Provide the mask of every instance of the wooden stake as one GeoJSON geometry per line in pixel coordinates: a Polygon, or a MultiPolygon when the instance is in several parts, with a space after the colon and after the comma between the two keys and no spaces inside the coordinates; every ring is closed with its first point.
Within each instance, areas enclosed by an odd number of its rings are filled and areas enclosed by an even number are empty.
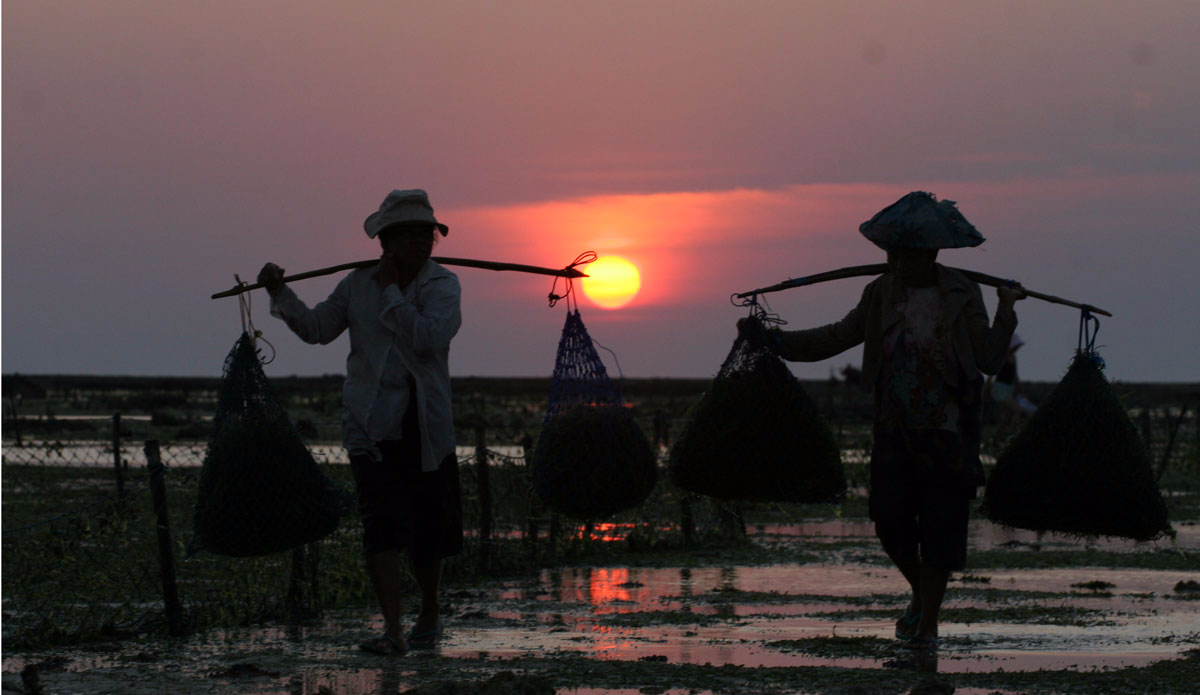
{"type": "Polygon", "coordinates": [[[165,487],[163,479],[164,467],[162,463],[159,442],[155,440],[148,440],[144,446],[155,515],[159,556],[160,575],[169,635],[173,637],[185,636],[186,632],[182,606],[178,593],[165,487]]]}
{"type": "MultiPolygon", "coordinates": [[[[854,266],[789,280],[774,285],[734,295],[740,299],[767,293],[834,280],[861,276],[878,275],[889,272],[888,264],[874,264],[870,265],[854,266]]],[[[1053,303],[1085,309],[1091,313],[1112,317],[1111,313],[1097,307],[1030,290],[1017,283],[978,272],[959,268],[950,268],[962,273],[975,282],[995,287],[1007,287],[1012,285],[1030,297],[1053,303]]]]}
{"type": "Polygon", "coordinates": [[[480,540],[479,553],[477,557],[477,569],[480,575],[486,575],[490,567],[490,558],[492,542],[492,503],[489,470],[488,451],[486,444],[486,429],[478,424],[475,429],[476,438],[475,459],[477,478],[477,494],[479,498],[480,514],[478,531],[480,540]]]}
{"type": "MultiPolygon", "coordinates": [[[[572,267],[557,269],[536,266],[471,259],[433,256],[431,260],[443,265],[470,267],[498,271],[512,271],[569,278],[589,277],[586,274],[572,267]]],[[[282,279],[284,283],[327,275],[347,270],[373,266],[379,263],[380,259],[376,258],[309,271],[287,276],[282,279]]],[[[244,292],[264,287],[260,282],[247,285],[238,285],[229,290],[212,294],[211,299],[235,296],[244,292]]]]}
{"type": "Polygon", "coordinates": [[[112,444],[114,459],[114,469],[116,477],[118,494],[123,494],[125,490],[124,481],[124,468],[121,455],[121,416],[119,412],[115,412],[112,417],[112,444]]]}

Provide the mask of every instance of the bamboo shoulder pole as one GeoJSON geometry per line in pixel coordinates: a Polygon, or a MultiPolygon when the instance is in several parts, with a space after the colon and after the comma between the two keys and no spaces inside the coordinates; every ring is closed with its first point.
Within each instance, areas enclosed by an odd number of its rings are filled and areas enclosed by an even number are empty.
{"type": "MultiPolygon", "coordinates": [[[[589,277],[586,274],[572,267],[557,269],[536,266],[471,259],[434,256],[430,258],[439,264],[478,268],[499,271],[512,271],[569,278],[589,277]]],[[[372,266],[379,262],[378,258],[348,263],[286,276],[281,280],[285,283],[332,274],[343,271],[372,266]]],[[[239,285],[225,291],[212,294],[211,299],[235,296],[244,292],[263,287],[261,283],[239,285]]]]}
{"type": "MultiPolygon", "coordinates": [[[[742,299],[756,295],[834,280],[863,276],[878,275],[888,272],[888,264],[870,264],[872,265],[853,266],[789,280],[775,285],[737,294],[737,298],[742,299]]],[[[1086,310],[1092,313],[1112,317],[1111,313],[1092,305],[1081,303],[1028,289],[1016,282],[1015,286],[1028,296],[1052,303],[1060,304],[1086,310]]],[[[950,268],[962,273],[975,282],[995,287],[1010,287],[1010,281],[975,271],[958,268],[950,268]]]]}

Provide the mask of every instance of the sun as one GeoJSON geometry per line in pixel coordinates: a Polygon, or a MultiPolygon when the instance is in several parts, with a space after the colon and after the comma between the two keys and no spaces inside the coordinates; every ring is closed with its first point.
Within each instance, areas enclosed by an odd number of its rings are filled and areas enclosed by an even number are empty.
{"type": "Polygon", "coordinates": [[[637,295],[641,284],[639,271],[634,264],[620,256],[611,255],[600,257],[586,267],[585,271],[589,276],[581,280],[583,292],[594,304],[605,309],[615,309],[626,305],[637,295]]]}

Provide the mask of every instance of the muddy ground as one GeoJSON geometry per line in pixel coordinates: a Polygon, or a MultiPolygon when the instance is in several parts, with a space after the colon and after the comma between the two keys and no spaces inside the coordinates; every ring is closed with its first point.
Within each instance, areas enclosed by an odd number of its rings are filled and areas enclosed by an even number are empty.
{"type": "Polygon", "coordinates": [[[571,566],[445,588],[446,633],[438,650],[382,658],[358,651],[354,644],[381,627],[369,606],[331,612],[315,622],[210,632],[181,639],[143,638],[3,656],[3,692],[81,693],[282,694],[290,695],[403,693],[748,693],[963,693],[1194,693],[1200,671],[1200,526],[1177,522],[1178,537],[1145,544],[1118,540],[1081,540],[1000,529],[985,521],[972,521],[970,569],[953,577],[943,615],[943,647],[936,656],[916,656],[900,648],[891,631],[906,600],[901,579],[879,550],[866,520],[828,520],[752,527],[748,542],[673,554],[629,552],[622,541],[597,544],[597,551],[571,566]]]}

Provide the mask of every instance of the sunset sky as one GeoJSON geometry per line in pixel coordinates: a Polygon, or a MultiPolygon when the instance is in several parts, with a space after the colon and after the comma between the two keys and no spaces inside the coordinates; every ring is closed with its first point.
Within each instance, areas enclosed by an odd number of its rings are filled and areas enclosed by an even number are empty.
{"type": "MultiPolygon", "coordinates": [[[[376,256],[379,246],[362,232],[362,221],[393,188],[425,188],[449,232],[434,254],[561,267],[586,250],[625,257],[641,271],[641,289],[625,307],[605,310],[580,297],[580,309],[593,338],[616,352],[626,377],[710,377],[721,364],[745,310],[729,305],[730,294],[843,266],[882,262],[882,253],[858,234],[858,225],[908,191],[924,189],[956,202],[988,241],[977,249],[944,251],[939,260],[1108,309],[1098,337],[1112,380],[1200,382],[1200,40],[1200,2],[1035,1],[1031,2],[678,1],[328,2],[4,0],[3,11],[2,372],[215,376],[241,329],[236,300],[208,298],[271,261],[297,272],[376,256]]],[[[549,376],[566,309],[547,307],[550,278],[461,268],[464,323],[450,354],[455,376],[549,376]]],[[[1018,304],[1024,379],[1058,380],[1077,345],[1078,311],[1029,299],[1018,304]]],[[[305,346],[267,313],[266,293],[257,291],[252,318],[279,352],[267,375],[343,373],[348,340],[324,347],[305,346]]],[[[838,320],[855,304],[867,278],[770,294],[770,307],[796,329],[838,320]]],[[[798,376],[818,379],[862,358],[858,348],[825,362],[792,365],[798,376]]],[[[295,290],[311,304],[326,297],[338,277],[297,282],[295,290]]],[[[983,288],[990,311],[996,291],[983,288]]]]}

